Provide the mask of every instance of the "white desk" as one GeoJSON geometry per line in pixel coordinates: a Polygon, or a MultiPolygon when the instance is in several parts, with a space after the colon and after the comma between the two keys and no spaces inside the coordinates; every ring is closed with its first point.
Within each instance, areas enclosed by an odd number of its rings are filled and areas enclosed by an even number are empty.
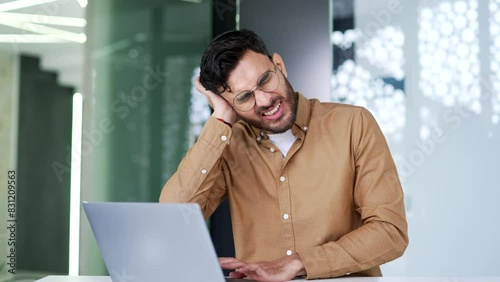
{"type": "MultiPolygon", "coordinates": [[[[308,281],[334,282],[332,281],[343,282],[500,282],[500,277],[346,277],[342,278],[327,279],[315,280],[310,280],[308,281]]],[[[77,276],[48,276],[35,282],[112,282],[109,276],[77,276]]],[[[292,280],[295,281],[307,281],[305,280],[292,280]]]]}

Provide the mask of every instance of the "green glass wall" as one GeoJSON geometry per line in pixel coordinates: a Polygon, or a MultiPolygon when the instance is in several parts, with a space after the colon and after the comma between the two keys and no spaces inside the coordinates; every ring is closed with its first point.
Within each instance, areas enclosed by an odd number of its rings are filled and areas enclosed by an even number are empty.
{"type": "MultiPolygon", "coordinates": [[[[150,0],[110,0],[106,1],[90,1],[87,10],[88,29],[87,33],[88,41],[86,55],[86,86],[84,92],[84,117],[82,149],[82,201],[156,202],[164,182],[169,178],[189,147],[189,112],[193,73],[199,65],[200,58],[212,35],[212,1],[150,0]]],[[[104,274],[105,270],[102,260],[86,218],[82,212],[82,224],[80,254],[80,274],[104,274]]]]}

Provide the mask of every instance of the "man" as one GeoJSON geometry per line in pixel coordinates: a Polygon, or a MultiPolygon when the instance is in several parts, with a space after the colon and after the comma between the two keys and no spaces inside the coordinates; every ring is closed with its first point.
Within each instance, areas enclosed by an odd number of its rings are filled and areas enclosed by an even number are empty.
{"type": "Polygon", "coordinates": [[[229,198],[236,252],[236,258],[219,258],[222,268],[235,270],[230,276],[237,278],[245,277],[265,281],[282,281],[301,276],[311,279],[346,275],[381,276],[379,266],[402,255],[408,244],[407,230],[402,191],[394,164],[385,140],[374,118],[364,108],[334,103],[321,103],[295,92],[287,79],[287,72],[282,58],[276,53],[270,56],[263,41],[252,30],[229,31],[216,37],[209,45],[202,58],[200,76],[195,82],[196,88],[208,98],[214,112],[207,122],[198,140],[181,162],[177,171],[165,185],[160,196],[160,202],[197,202],[207,219],[225,197],[229,198]]]}

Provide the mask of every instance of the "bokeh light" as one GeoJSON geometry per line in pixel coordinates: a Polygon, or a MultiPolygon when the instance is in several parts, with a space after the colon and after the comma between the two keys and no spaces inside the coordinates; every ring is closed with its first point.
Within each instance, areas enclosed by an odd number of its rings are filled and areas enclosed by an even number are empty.
{"type": "Polygon", "coordinates": [[[422,7],[419,11],[418,19],[419,27],[418,39],[419,44],[418,48],[421,66],[419,87],[423,95],[433,100],[441,102],[446,107],[462,106],[478,114],[481,113],[480,92],[479,65],[478,12],[477,13],[478,0],[468,0],[464,1],[445,1],[433,7],[422,7]]]}
{"type": "Polygon", "coordinates": [[[362,44],[357,49],[357,55],[361,58],[367,59],[369,63],[383,71],[385,76],[393,77],[399,80],[404,79],[404,72],[403,68],[405,63],[403,48],[405,41],[404,33],[401,28],[393,26],[387,26],[377,31],[374,36],[362,44]]]}
{"type": "Polygon", "coordinates": [[[331,41],[334,45],[338,46],[342,49],[344,50],[349,48],[361,37],[361,33],[360,30],[356,29],[349,29],[351,30],[346,30],[344,33],[340,31],[334,31],[331,36],[331,41]]]}
{"type": "Polygon", "coordinates": [[[373,76],[370,72],[351,60],[346,60],[338,69],[331,79],[331,100],[337,102],[346,103],[366,107],[374,115],[382,130],[386,136],[390,137],[392,136],[397,142],[401,135],[401,131],[404,127],[406,123],[406,113],[405,94],[401,89],[396,89],[391,85],[386,83],[381,79],[373,76]]]}
{"type": "Polygon", "coordinates": [[[369,65],[375,67],[379,75],[375,76],[365,68],[351,60],[346,60],[333,74],[331,80],[331,101],[351,104],[365,107],[374,115],[382,130],[388,139],[398,142],[402,141],[402,130],[406,124],[406,109],[405,94],[403,90],[395,89],[392,85],[385,83],[381,76],[401,81],[405,76],[403,68],[405,63],[403,47],[405,43],[404,33],[400,27],[392,26],[387,26],[378,30],[368,38],[358,29],[347,30],[343,33],[339,31],[334,31],[331,38],[333,44],[344,50],[350,48],[356,43],[356,53],[358,57],[366,59],[369,65]]]}

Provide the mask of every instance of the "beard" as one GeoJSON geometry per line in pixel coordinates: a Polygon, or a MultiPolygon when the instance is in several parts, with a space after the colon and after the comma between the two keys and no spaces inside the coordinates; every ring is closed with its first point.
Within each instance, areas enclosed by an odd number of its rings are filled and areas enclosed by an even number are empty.
{"type": "Polygon", "coordinates": [[[272,105],[274,105],[280,100],[282,100],[282,104],[281,107],[285,107],[284,111],[285,110],[289,111],[284,113],[279,119],[272,121],[267,120],[262,118],[262,113],[269,108],[255,108],[254,111],[257,117],[255,118],[250,118],[239,116],[240,119],[246,122],[250,125],[254,127],[258,128],[266,132],[275,134],[284,132],[291,129],[296,119],[298,99],[297,101],[298,97],[288,80],[283,76],[285,83],[286,88],[285,91],[285,97],[275,97],[272,101],[272,105]]]}

